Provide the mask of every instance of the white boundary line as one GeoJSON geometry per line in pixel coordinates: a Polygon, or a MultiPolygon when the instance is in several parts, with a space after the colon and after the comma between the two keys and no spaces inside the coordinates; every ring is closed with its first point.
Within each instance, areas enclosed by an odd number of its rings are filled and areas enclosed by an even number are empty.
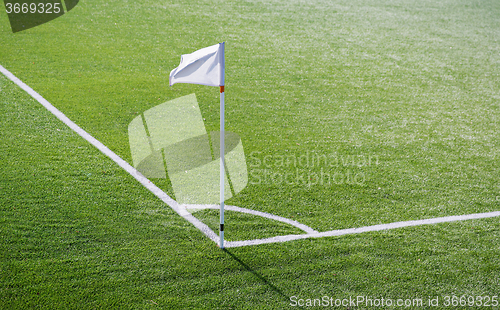
{"type": "Polygon", "coordinates": [[[302,235],[293,235],[279,236],[270,238],[241,241],[235,241],[226,243],[226,247],[237,247],[262,244],[280,242],[310,238],[316,238],[336,236],[340,236],[344,235],[386,230],[406,227],[426,225],[449,222],[496,217],[500,216],[500,211],[496,211],[494,212],[482,213],[434,218],[429,219],[408,221],[399,222],[354,228],[328,231],[302,235]]]}
{"type": "MultiPolygon", "coordinates": [[[[25,91],[59,119],[79,135],[86,140],[111,159],[132,176],[156,196],[172,208],[177,213],[182,217],[191,223],[210,239],[217,244],[219,240],[219,236],[205,224],[196,218],[187,211],[185,206],[180,205],[163,191],[146,178],[142,174],[112,151],[72,121],[40,95],[2,66],[0,64],[0,72],[25,91]]],[[[239,241],[232,241],[226,242],[225,248],[237,247],[289,241],[310,238],[317,238],[335,236],[393,229],[407,227],[458,221],[496,217],[500,216],[500,211],[454,216],[399,222],[347,229],[318,232],[307,226],[295,221],[267,213],[238,207],[232,207],[233,211],[248,213],[284,222],[299,228],[307,232],[307,234],[278,236],[270,238],[239,241]]],[[[211,208],[209,205],[202,208],[211,208]]]]}

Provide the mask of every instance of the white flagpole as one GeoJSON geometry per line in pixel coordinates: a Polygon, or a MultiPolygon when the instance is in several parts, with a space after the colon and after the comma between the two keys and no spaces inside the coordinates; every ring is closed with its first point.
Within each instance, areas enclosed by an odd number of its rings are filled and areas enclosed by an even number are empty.
{"type": "Polygon", "coordinates": [[[224,138],[225,140],[224,133],[224,86],[221,86],[220,89],[220,248],[223,249],[224,247],[224,192],[225,178],[224,155],[224,138]]]}
{"type": "Polygon", "coordinates": [[[220,66],[221,70],[221,76],[220,97],[220,248],[223,249],[224,247],[224,197],[225,175],[224,154],[225,146],[224,148],[225,143],[224,126],[224,76],[225,67],[224,50],[224,43],[222,43],[222,51],[220,54],[221,60],[220,58],[221,64],[220,66]]]}

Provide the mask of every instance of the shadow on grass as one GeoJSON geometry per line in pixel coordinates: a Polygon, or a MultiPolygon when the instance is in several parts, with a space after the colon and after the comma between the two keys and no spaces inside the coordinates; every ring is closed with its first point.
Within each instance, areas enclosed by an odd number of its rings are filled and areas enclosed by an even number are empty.
{"type": "Polygon", "coordinates": [[[288,296],[286,296],[283,292],[261,275],[245,263],[234,254],[230,252],[226,249],[223,249],[224,252],[228,254],[236,261],[248,271],[254,275],[262,282],[269,287],[275,292],[285,299],[286,300],[288,300],[288,296]]]}

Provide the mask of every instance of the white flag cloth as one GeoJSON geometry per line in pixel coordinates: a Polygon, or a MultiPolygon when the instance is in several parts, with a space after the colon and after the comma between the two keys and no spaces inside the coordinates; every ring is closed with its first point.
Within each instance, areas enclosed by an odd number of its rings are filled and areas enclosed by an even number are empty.
{"type": "Polygon", "coordinates": [[[190,54],[181,55],[181,61],[178,67],[172,70],[170,74],[169,81],[170,86],[176,83],[183,83],[198,84],[210,86],[224,86],[224,69],[225,65],[224,60],[224,42],[195,51],[190,54]]]}

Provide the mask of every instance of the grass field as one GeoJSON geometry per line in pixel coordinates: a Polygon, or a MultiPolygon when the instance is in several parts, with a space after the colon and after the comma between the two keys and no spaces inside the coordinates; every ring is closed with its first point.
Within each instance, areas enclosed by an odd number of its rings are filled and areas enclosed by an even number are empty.
{"type": "MultiPolygon", "coordinates": [[[[13,34],[6,13],[0,13],[0,64],[26,83],[76,123],[131,164],[127,126],[139,114],[169,100],[195,93],[208,131],[219,130],[219,94],[217,88],[187,84],[168,85],[168,75],[179,63],[180,55],[226,41],[226,129],[242,137],[250,180],[246,188],[225,203],[294,219],[319,231],[500,210],[500,2],[492,0],[476,1],[297,1],[114,1],[82,0],[71,12],[44,25],[13,34]],[[300,175],[287,184],[285,175],[300,175]]],[[[302,240],[222,250],[109,159],[50,114],[42,106],[4,76],[0,77],[0,309],[291,309],[295,299],[367,297],[401,300],[423,298],[423,305],[406,308],[447,309],[444,296],[500,296],[500,226],[498,217],[345,236],[302,240]],[[438,297],[440,306],[430,307],[425,301],[438,297]]],[[[301,233],[295,228],[258,217],[228,211],[226,219],[226,237],[232,241],[301,233]]],[[[194,214],[217,232],[218,212],[204,210],[194,214]]],[[[174,197],[169,179],[151,179],[166,192],[174,197]]],[[[406,307],[358,305],[357,309],[397,309],[406,307]]],[[[486,308],[499,309],[493,302],[486,308]]]]}

